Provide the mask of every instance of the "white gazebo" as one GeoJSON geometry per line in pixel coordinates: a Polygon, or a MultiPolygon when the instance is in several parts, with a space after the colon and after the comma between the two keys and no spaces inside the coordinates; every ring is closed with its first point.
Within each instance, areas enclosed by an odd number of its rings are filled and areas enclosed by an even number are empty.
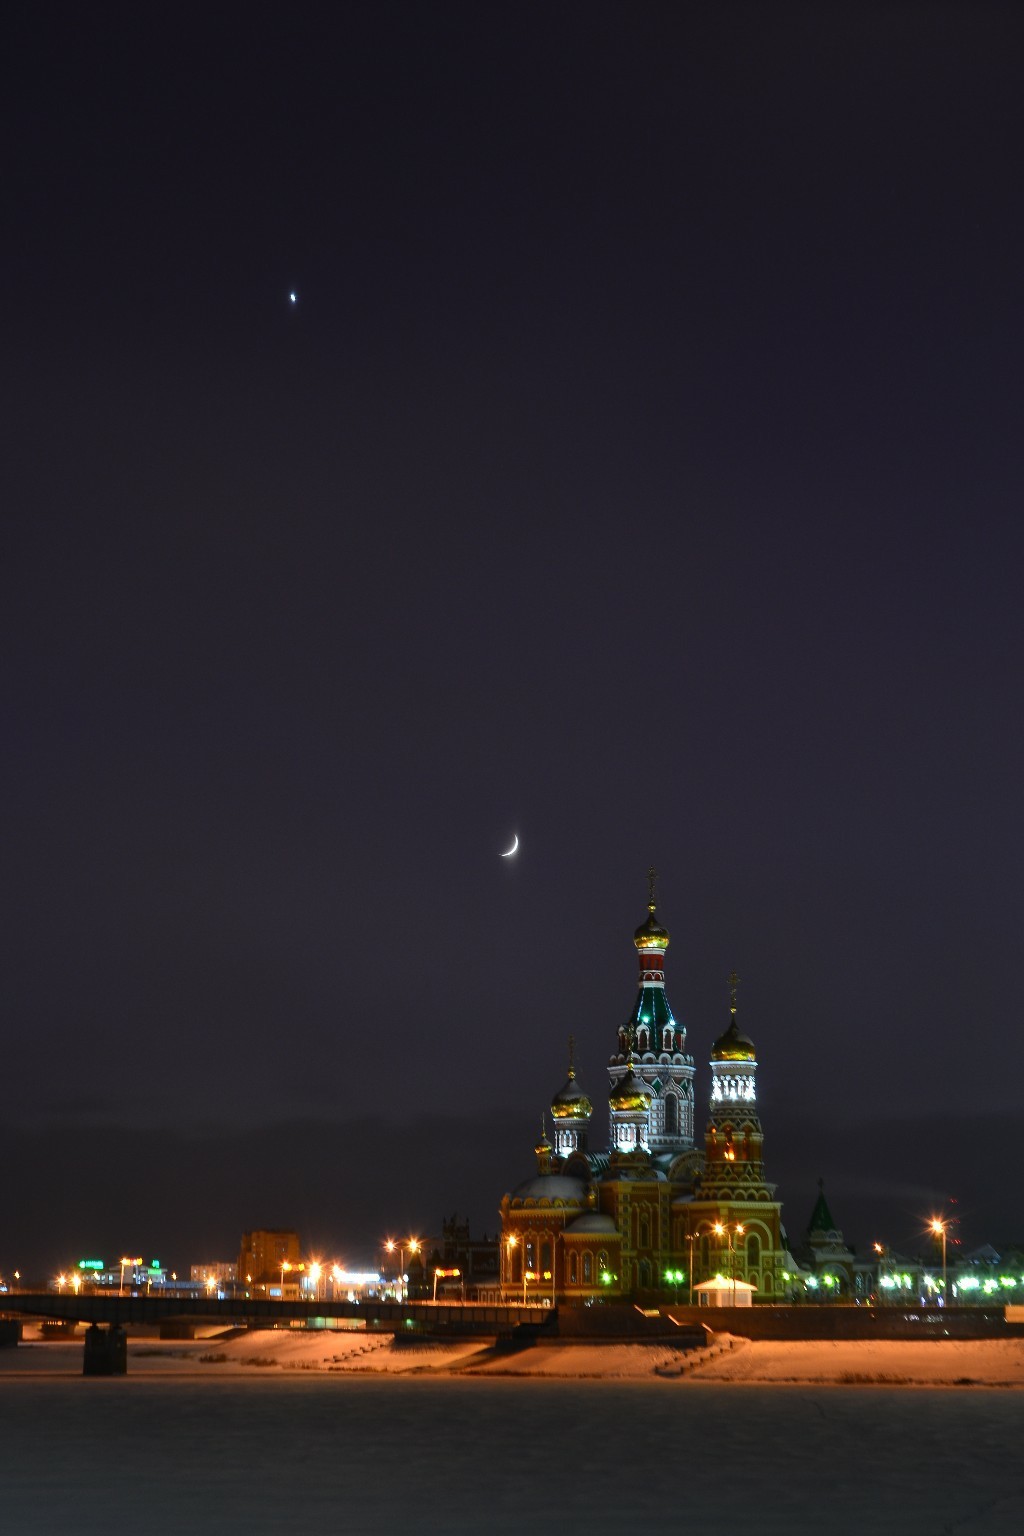
{"type": "Polygon", "coordinates": [[[713,1279],[695,1285],[694,1290],[698,1296],[698,1305],[702,1307],[751,1307],[752,1297],[756,1287],[746,1282],[736,1279],[730,1279],[717,1274],[713,1279]]]}

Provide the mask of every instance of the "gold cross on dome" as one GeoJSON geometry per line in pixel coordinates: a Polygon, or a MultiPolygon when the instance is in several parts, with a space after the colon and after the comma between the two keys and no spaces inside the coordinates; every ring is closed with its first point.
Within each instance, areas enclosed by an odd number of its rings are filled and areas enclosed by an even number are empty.
{"type": "Polygon", "coordinates": [[[730,992],[730,1004],[731,1012],[735,1014],[737,1005],[736,1000],[738,982],[740,978],[734,969],[730,974],[729,978],[730,992]]]}
{"type": "Polygon", "coordinates": [[[655,890],[657,878],[657,869],[652,864],[648,871],[649,899],[648,903],[649,909],[653,914],[656,905],[655,894],[655,890]]]}

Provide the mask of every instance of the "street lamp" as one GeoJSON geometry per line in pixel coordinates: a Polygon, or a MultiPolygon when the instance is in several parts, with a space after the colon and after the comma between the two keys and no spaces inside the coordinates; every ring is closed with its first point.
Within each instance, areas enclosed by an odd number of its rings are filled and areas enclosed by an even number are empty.
{"type": "MultiPolygon", "coordinates": [[[[421,1252],[421,1244],[419,1240],[415,1238],[408,1238],[408,1250],[411,1257],[419,1256],[421,1252]]],[[[408,1300],[408,1286],[405,1274],[403,1272],[403,1300],[408,1300]]],[[[424,1278],[425,1276],[425,1267],[424,1269],[424,1278]]]]}
{"type": "Polygon", "coordinates": [[[143,1261],[141,1256],[134,1257],[128,1256],[122,1256],[120,1259],[120,1270],[119,1295],[123,1294],[124,1271],[126,1266],[136,1266],[142,1263],[143,1261]]]}
{"type": "Polygon", "coordinates": [[[946,1305],[947,1291],[947,1224],[945,1220],[938,1218],[932,1218],[930,1222],[930,1230],[937,1236],[941,1235],[942,1245],[943,1289],[943,1305],[946,1305]]]}
{"type": "Polygon", "coordinates": [[[714,1232],[720,1236],[725,1235],[728,1243],[729,1266],[732,1285],[732,1304],[735,1308],[736,1284],[735,1263],[732,1233],[742,1234],[745,1230],[742,1223],[736,1223],[733,1229],[726,1224],[719,1222],[713,1225],[714,1232]]]}
{"type": "Polygon", "coordinates": [[[688,1233],[686,1238],[689,1248],[689,1305],[693,1306],[694,1270],[693,1252],[696,1238],[713,1232],[717,1235],[721,1235],[722,1228],[720,1223],[710,1223],[706,1225],[700,1224],[688,1233]]]}
{"type": "Polygon", "coordinates": [[[291,1270],[293,1266],[288,1260],[282,1258],[281,1265],[281,1300],[284,1301],[285,1273],[291,1270]]]}
{"type": "Polygon", "coordinates": [[[322,1272],[322,1268],[319,1262],[313,1261],[310,1266],[309,1271],[309,1278],[313,1288],[314,1295],[314,1299],[319,1301],[320,1297],[319,1288],[319,1284],[322,1272]]]}
{"type": "Polygon", "coordinates": [[[397,1277],[397,1288],[399,1300],[404,1300],[405,1292],[405,1250],[404,1243],[397,1243],[389,1238],[384,1245],[388,1254],[393,1254],[397,1246],[399,1254],[399,1273],[397,1277]]]}
{"type": "Polygon", "coordinates": [[[518,1245],[518,1239],[516,1235],[512,1234],[506,1238],[506,1270],[507,1284],[511,1285],[513,1268],[512,1259],[513,1253],[518,1245]]]}

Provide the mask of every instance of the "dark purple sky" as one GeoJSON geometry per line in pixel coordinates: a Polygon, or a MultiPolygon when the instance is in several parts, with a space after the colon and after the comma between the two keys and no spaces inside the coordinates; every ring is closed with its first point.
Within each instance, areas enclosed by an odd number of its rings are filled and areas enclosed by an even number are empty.
{"type": "Polygon", "coordinates": [[[701,1068],[727,1017],[727,972],[739,969],[742,1025],[757,1042],[768,1157],[796,1240],[822,1176],[848,1237],[906,1241],[941,1199],[957,1197],[966,1242],[1024,1240],[1015,1158],[1023,1128],[1021,675],[1024,17],[1018,4],[375,4],[31,9],[7,20],[5,38],[2,536],[4,1015],[0,1272],[133,1248],[185,1263],[234,1254],[243,1226],[297,1223],[311,1243],[353,1257],[389,1230],[429,1230],[454,1209],[493,1231],[500,1194],[528,1173],[539,1113],[563,1079],[569,1032],[592,1097],[635,989],[632,929],[643,917],[648,863],[662,870],[659,913],[672,933],[668,992],[701,1068]]]}

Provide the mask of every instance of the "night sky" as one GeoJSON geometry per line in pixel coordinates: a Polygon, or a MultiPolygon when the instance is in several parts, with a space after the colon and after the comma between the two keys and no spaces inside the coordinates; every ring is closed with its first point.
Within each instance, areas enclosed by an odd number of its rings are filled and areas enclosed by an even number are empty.
{"type": "Polygon", "coordinates": [[[959,1214],[964,1247],[1024,1239],[1018,1160],[1024,1120],[1021,669],[1024,19],[1019,4],[373,3],[21,9],[5,19],[0,501],[4,985],[0,1273],[131,1251],[182,1265],[235,1256],[244,1227],[295,1224],[310,1248],[366,1260],[386,1233],[434,1231],[455,1210],[493,1233],[501,1194],[530,1173],[540,1114],[565,1078],[568,1034],[606,1146],[605,1064],[636,991],[633,939],[656,863],[672,1006],[687,1026],[705,1106],[710,1044],[728,1023],[728,972],[739,970],[740,1024],[756,1041],[767,1160],[794,1243],[805,1229],[820,1177],[848,1240],[909,1243],[935,1209],[959,1214]]]}

